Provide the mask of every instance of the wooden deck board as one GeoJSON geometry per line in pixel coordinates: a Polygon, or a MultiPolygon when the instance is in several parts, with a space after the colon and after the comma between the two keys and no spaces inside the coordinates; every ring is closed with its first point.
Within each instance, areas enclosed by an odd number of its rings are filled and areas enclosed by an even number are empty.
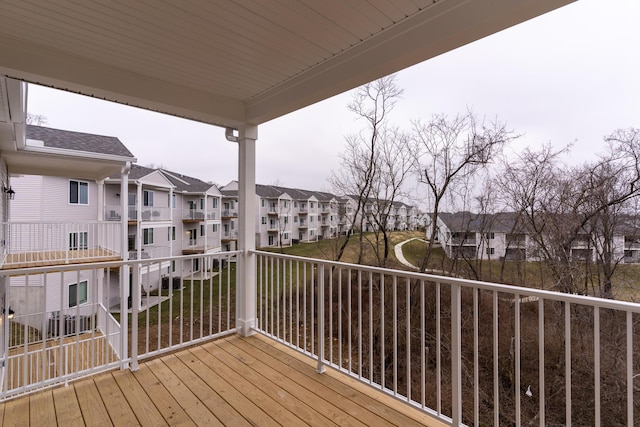
{"type": "Polygon", "coordinates": [[[441,426],[445,425],[415,409],[339,373],[329,370],[323,374],[315,373],[315,363],[310,359],[267,338],[259,336],[244,338],[232,336],[141,363],[138,371],[111,371],[74,382],[67,386],[13,399],[0,405],[0,426],[70,425],[181,425],[251,425],[262,426],[297,425],[410,426],[414,425],[441,426]]]}
{"type": "Polygon", "coordinates": [[[84,425],[81,411],[74,387],[61,387],[53,390],[53,395],[57,425],[64,426],[75,427],[84,425]]]}
{"type": "Polygon", "coordinates": [[[53,393],[49,391],[39,393],[35,394],[30,397],[29,407],[30,413],[30,425],[36,425],[45,427],[58,425],[55,419],[51,414],[55,414],[55,410],[53,398],[53,393]]]}
{"type": "MultiPolygon", "coordinates": [[[[146,392],[148,396],[153,396],[153,402],[167,424],[174,426],[196,426],[196,425],[167,390],[149,369],[140,369],[133,373],[133,376],[146,392]]],[[[123,371],[123,375],[126,375],[126,371],[123,371]]]]}

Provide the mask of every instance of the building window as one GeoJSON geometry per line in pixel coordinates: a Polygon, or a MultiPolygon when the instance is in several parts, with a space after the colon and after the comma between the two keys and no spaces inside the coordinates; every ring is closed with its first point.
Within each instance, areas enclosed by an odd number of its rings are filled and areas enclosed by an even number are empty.
{"type": "Polygon", "coordinates": [[[230,222],[231,228],[230,226],[231,230],[233,230],[235,229],[235,222],[233,221],[230,222]]]}
{"type": "Polygon", "coordinates": [[[495,248],[486,248],[486,251],[487,255],[494,255],[495,253],[495,248]]]}
{"type": "Polygon", "coordinates": [[[284,208],[288,208],[288,201],[286,200],[284,200],[284,208]]]}
{"type": "Polygon", "coordinates": [[[69,234],[69,250],[86,250],[88,247],[87,240],[88,242],[88,232],[76,232],[69,234]]]}
{"type": "Polygon", "coordinates": [[[154,195],[153,191],[149,191],[145,190],[144,192],[143,190],[143,206],[152,207],[154,206],[154,195]]]}
{"type": "Polygon", "coordinates": [[[313,209],[315,205],[314,202],[310,202],[310,209],[313,209]]]}
{"type": "Polygon", "coordinates": [[[288,233],[284,233],[283,238],[284,240],[288,240],[289,238],[289,237],[288,233]]]}
{"type": "Polygon", "coordinates": [[[200,235],[203,236],[205,235],[205,225],[200,225],[200,235]]]}
{"type": "Polygon", "coordinates": [[[176,207],[176,194],[172,194],[171,197],[171,205],[174,210],[176,207]]]}
{"type": "Polygon", "coordinates": [[[218,205],[218,199],[214,197],[213,199],[212,197],[212,207],[213,209],[217,209],[218,205]]]}
{"type": "Polygon", "coordinates": [[[288,222],[288,217],[284,217],[284,224],[288,224],[289,220],[288,222]]]}
{"type": "Polygon", "coordinates": [[[494,239],[495,237],[495,236],[494,232],[488,232],[490,233],[485,233],[485,238],[488,239],[494,239]]]}
{"type": "Polygon", "coordinates": [[[70,308],[87,302],[87,281],[82,281],[82,282],[69,285],[69,306],[70,308]]]}
{"type": "Polygon", "coordinates": [[[213,224],[212,227],[212,231],[215,233],[219,232],[218,231],[218,224],[213,224]]]}
{"type": "Polygon", "coordinates": [[[72,204],[84,205],[88,205],[88,182],[77,181],[75,180],[69,180],[69,203],[72,204]]]}
{"type": "Polygon", "coordinates": [[[168,240],[172,240],[175,241],[176,239],[176,228],[175,226],[171,226],[168,230],[168,240]]]}
{"type": "Polygon", "coordinates": [[[176,270],[176,261],[174,260],[172,261],[171,262],[171,272],[175,272],[176,270]]]}
{"type": "Polygon", "coordinates": [[[143,231],[143,244],[145,245],[149,245],[154,243],[153,232],[153,228],[144,228],[143,231]]]}
{"type": "Polygon", "coordinates": [[[294,216],[294,223],[297,223],[298,221],[298,216],[294,216]]]}
{"type": "Polygon", "coordinates": [[[265,207],[265,200],[263,199],[261,199],[261,207],[265,208],[263,207],[265,207]]]}
{"type": "Polygon", "coordinates": [[[267,218],[263,216],[262,219],[262,223],[264,226],[267,222],[267,218]]]}

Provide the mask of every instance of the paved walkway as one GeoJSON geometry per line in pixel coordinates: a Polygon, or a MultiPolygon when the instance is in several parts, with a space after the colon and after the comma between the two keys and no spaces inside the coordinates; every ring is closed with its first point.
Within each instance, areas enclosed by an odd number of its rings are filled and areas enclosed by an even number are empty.
{"type": "Polygon", "coordinates": [[[395,255],[399,262],[406,266],[415,270],[419,270],[419,268],[411,263],[405,258],[403,254],[402,247],[407,243],[414,240],[420,240],[426,243],[427,241],[422,238],[417,237],[402,242],[395,245],[394,249],[395,255]]]}

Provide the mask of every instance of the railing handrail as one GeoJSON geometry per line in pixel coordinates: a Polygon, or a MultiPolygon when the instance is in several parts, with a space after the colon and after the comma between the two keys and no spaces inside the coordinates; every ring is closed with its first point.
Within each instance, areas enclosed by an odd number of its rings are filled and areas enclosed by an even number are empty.
{"type": "MultiPolygon", "coordinates": [[[[61,272],[83,270],[89,270],[105,268],[115,268],[125,266],[131,266],[134,264],[148,264],[151,262],[162,262],[176,260],[202,258],[202,254],[193,254],[189,255],[178,255],[140,260],[115,261],[75,264],[61,265],[41,267],[34,267],[0,270],[0,276],[31,275],[41,273],[61,272]]],[[[236,249],[236,251],[226,251],[221,255],[225,255],[237,256],[243,252],[236,249]]]]}

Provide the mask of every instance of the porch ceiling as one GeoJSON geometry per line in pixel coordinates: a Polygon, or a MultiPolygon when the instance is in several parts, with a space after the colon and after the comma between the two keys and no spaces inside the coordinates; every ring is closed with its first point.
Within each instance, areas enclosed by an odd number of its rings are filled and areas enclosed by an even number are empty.
{"type": "Polygon", "coordinates": [[[176,2],[148,0],[133,2],[85,2],[65,0],[3,0],[0,4],[0,73],[15,78],[223,126],[236,127],[244,123],[259,124],[417,63],[569,3],[574,0],[495,0],[491,2],[471,0],[375,0],[229,1],[192,0],[176,2]]]}

